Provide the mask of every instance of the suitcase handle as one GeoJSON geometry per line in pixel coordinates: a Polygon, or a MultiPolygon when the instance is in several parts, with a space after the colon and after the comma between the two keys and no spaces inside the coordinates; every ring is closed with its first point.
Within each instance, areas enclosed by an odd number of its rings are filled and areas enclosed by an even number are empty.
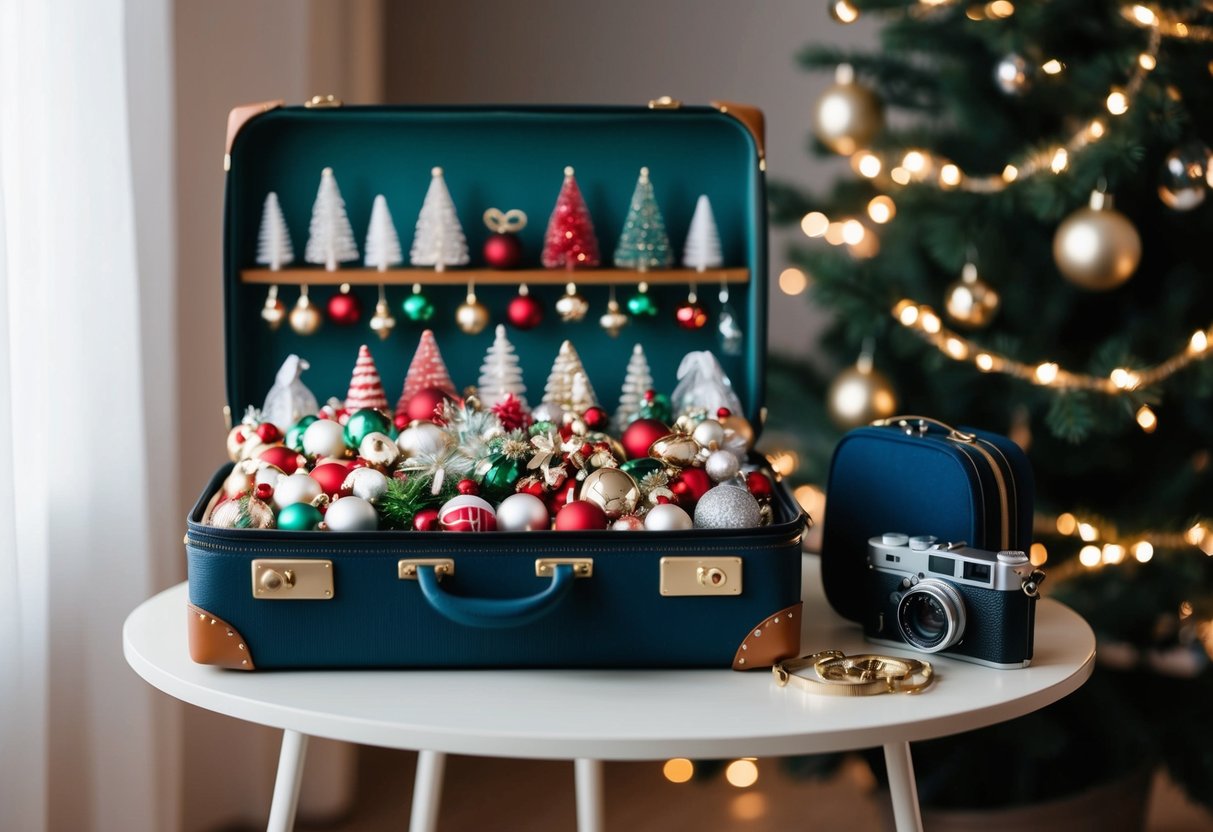
{"type": "Polygon", "coordinates": [[[423,597],[434,610],[453,622],[467,626],[491,629],[514,627],[532,623],[553,610],[571,591],[576,577],[573,564],[556,564],[552,569],[552,578],[546,588],[534,595],[508,599],[490,599],[456,596],[443,590],[433,565],[420,565],[417,569],[417,577],[423,597]]]}

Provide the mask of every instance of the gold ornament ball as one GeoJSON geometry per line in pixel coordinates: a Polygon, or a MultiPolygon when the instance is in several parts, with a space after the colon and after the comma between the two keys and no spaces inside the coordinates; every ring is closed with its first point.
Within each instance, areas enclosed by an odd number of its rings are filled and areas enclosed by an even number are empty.
{"type": "Polygon", "coordinates": [[[374,314],[370,321],[370,328],[378,335],[381,340],[385,340],[389,337],[397,322],[391,313],[390,308],[386,301],[378,301],[375,310],[374,314]]]}
{"type": "Polygon", "coordinates": [[[285,306],[280,299],[276,297],[267,297],[261,312],[261,317],[268,325],[271,330],[277,330],[286,317],[286,311],[285,306]]]}
{"type": "Polygon", "coordinates": [[[996,314],[1000,303],[999,293],[981,279],[974,264],[966,263],[963,269],[961,278],[947,288],[945,296],[945,306],[949,317],[957,323],[969,328],[980,328],[986,326],[996,314]]]}
{"type": "Polygon", "coordinates": [[[589,305],[586,299],[577,292],[574,284],[568,284],[565,294],[556,301],[555,309],[563,322],[578,322],[584,319],[589,310],[589,305]]]}
{"type": "Polygon", "coordinates": [[[322,324],[322,316],[318,309],[312,305],[307,296],[301,296],[298,302],[292,309],[289,315],[289,322],[292,329],[298,334],[307,336],[316,333],[322,324]]]}
{"type": "Polygon", "coordinates": [[[628,473],[617,468],[608,467],[596,470],[589,474],[581,485],[579,493],[580,499],[596,504],[600,507],[609,519],[616,519],[620,516],[634,512],[640,498],[640,490],[635,480],[628,473]]]}
{"type": "Polygon", "coordinates": [[[883,105],[876,93],[855,81],[853,71],[849,65],[843,64],[838,68],[834,84],[826,90],[818,100],[814,109],[814,131],[819,140],[838,154],[849,155],[862,148],[868,147],[884,125],[883,105]]]}
{"type": "Polygon", "coordinates": [[[898,405],[895,392],[891,384],[883,374],[860,363],[841,372],[832,382],[827,392],[827,410],[832,421],[841,429],[849,429],[865,425],[877,419],[888,418],[896,412],[898,405]]]}
{"type": "Polygon", "coordinates": [[[1065,278],[1080,288],[1091,291],[1109,291],[1123,284],[1134,274],[1141,257],[1141,240],[1132,222],[1122,214],[1112,208],[1111,197],[1097,191],[1092,194],[1090,205],[1073,212],[1059,226],[1054,236],[1053,251],[1055,262],[1065,278]]]}
{"type": "Polygon", "coordinates": [[[466,302],[458,307],[456,311],[456,323],[463,332],[470,335],[478,334],[485,329],[489,322],[490,316],[487,308],[476,300],[474,296],[469,296],[466,302]]]}

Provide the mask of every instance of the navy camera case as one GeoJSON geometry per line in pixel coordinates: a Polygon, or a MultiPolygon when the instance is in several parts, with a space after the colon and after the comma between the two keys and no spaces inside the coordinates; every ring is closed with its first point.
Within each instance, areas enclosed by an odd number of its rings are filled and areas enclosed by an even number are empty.
{"type": "Polygon", "coordinates": [[[827,515],[823,522],[822,579],[826,598],[837,613],[858,623],[864,619],[866,566],[869,538],[886,532],[934,535],[942,540],[963,541],[972,547],[993,551],[1012,549],[1027,551],[1031,543],[1035,482],[1025,451],[1004,435],[966,428],[956,429],[931,419],[907,415],[849,431],[835,448],[827,484],[827,515]]]}

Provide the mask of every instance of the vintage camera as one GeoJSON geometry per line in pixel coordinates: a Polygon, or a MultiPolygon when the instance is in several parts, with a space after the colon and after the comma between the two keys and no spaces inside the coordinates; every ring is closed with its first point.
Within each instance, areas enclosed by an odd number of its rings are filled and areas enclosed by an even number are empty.
{"type": "Polygon", "coordinates": [[[937,653],[992,667],[1012,668],[1029,666],[1033,653],[1034,614],[1039,585],[1045,578],[1021,551],[989,552],[968,547],[965,543],[944,543],[931,536],[910,537],[899,533],[886,533],[869,539],[864,631],[869,640],[930,653],[937,653]]]}

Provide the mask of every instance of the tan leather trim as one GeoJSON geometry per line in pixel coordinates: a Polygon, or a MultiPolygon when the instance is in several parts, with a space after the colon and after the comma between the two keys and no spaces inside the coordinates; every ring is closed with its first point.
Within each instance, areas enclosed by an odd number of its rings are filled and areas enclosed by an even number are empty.
{"type": "Polygon", "coordinates": [[[800,648],[801,617],[803,608],[803,601],[771,615],[749,631],[737,651],[732,666],[734,670],[766,669],[778,661],[798,656],[800,648]]]}
{"type": "Polygon", "coordinates": [[[225,150],[225,154],[230,154],[235,138],[247,122],[259,115],[285,105],[285,100],[275,100],[242,105],[233,108],[230,112],[228,118],[225,150]]]}
{"type": "Polygon", "coordinates": [[[246,640],[236,629],[223,620],[192,604],[188,604],[188,639],[191,658],[197,663],[241,670],[254,670],[255,666],[246,640]]]}
{"type": "Polygon", "coordinates": [[[733,116],[745,126],[754,137],[757,146],[760,159],[765,159],[765,118],[763,112],[758,108],[744,103],[721,101],[710,101],[711,105],[723,113],[733,116]]]}

